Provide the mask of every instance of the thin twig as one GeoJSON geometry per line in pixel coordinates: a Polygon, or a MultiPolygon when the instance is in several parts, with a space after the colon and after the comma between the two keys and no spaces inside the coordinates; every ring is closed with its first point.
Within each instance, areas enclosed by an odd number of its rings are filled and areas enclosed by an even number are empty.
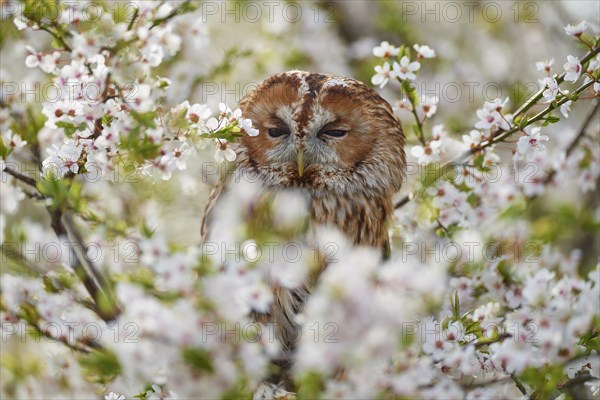
{"type": "Polygon", "coordinates": [[[138,16],[139,12],[139,8],[137,6],[134,11],[133,15],[128,25],[127,29],[128,31],[131,30],[138,16]]]}
{"type": "MultiPolygon", "coordinates": [[[[580,141],[585,135],[586,130],[589,125],[592,121],[593,117],[600,108],[600,103],[597,103],[590,112],[585,119],[579,131],[571,143],[570,143],[565,152],[565,159],[567,159],[572,152],[576,147],[580,141]]],[[[548,174],[544,181],[546,184],[552,181],[553,178],[556,174],[558,172],[556,168],[553,168],[548,174]]]]}
{"type": "Polygon", "coordinates": [[[511,379],[515,382],[515,384],[519,390],[523,395],[528,396],[527,390],[523,384],[517,376],[514,373],[510,375],[511,379]]]}
{"type": "Polygon", "coordinates": [[[504,340],[512,337],[512,335],[508,333],[501,333],[503,334],[499,334],[496,338],[489,340],[485,340],[474,343],[475,348],[478,348],[490,345],[491,344],[503,341],[504,340]]]}
{"type": "Polygon", "coordinates": [[[3,171],[17,179],[35,188],[37,187],[36,184],[36,180],[30,177],[12,169],[6,165],[3,171]]]}
{"type": "Polygon", "coordinates": [[[408,95],[407,96],[411,105],[411,111],[415,119],[417,128],[417,136],[420,142],[423,146],[426,146],[426,143],[423,132],[423,124],[418,115],[416,110],[416,106],[417,106],[413,100],[412,96],[408,95]]]}
{"type": "Polygon", "coordinates": [[[43,31],[47,32],[51,35],[63,46],[66,51],[71,52],[72,52],[72,49],[60,35],[50,29],[43,26],[44,25],[39,24],[39,29],[43,31]]]}
{"type": "Polygon", "coordinates": [[[163,18],[161,18],[154,20],[154,21],[149,29],[152,29],[157,26],[165,22],[182,13],[182,10],[190,4],[192,2],[189,0],[185,0],[180,6],[176,8],[169,14],[163,18]]]}

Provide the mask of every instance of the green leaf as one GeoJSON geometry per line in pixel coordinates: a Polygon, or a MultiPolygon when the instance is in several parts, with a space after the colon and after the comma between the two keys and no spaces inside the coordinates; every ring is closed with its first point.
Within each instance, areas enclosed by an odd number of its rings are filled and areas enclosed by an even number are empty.
{"type": "Polygon", "coordinates": [[[36,184],[38,191],[43,195],[52,199],[52,203],[49,209],[54,210],[63,209],[66,205],[69,199],[70,183],[69,179],[62,179],[55,176],[54,177],[53,170],[47,171],[46,176],[39,180],[36,184]]]}
{"type": "Polygon", "coordinates": [[[75,132],[84,130],[87,126],[83,123],[79,125],[76,125],[70,122],[62,121],[58,121],[57,123],[56,121],[56,126],[62,128],[64,131],[67,137],[71,138],[75,132]]]}
{"type": "Polygon", "coordinates": [[[299,390],[297,394],[297,400],[305,400],[322,398],[322,393],[324,389],[324,380],[322,376],[317,372],[307,372],[304,376],[300,378],[299,390]]]}
{"type": "Polygon", "coordinates": [[[155,229],[153,229],[145,222],[147,221],[143,221],[142,225],[140,229],[143,236],[147,238],[151,238],[154,234],[155,233],[155,229]]]}
{"type": "Polygon", "coordinates": [[[401,83],[401,88],[402,86],[403,93],[405,93],[411,102],[415,106],[419,104],[418,94],[416,88],[412,85],[410,81],[404,79],[401,83]]]}
{"type": "Polygon", "coordinates": [[[411,59],[411,48],[408,46],[402,46],[401,50],[399,52],[398,56],[398,60],[399,60],[404,56],[405,56],[410,59],[411,59]]]}
{"type": "Polygon", "coordinates": [[[529,119],[527,115],[525,115],[518,121],[518,125],[521,129],[522,128],[526,127],[529,121],[529,119]]]}
{"type": "Polygon", "coordinates": [[[548,114],[550,115],[546,116],[546,121],[550,123],[555,123],[559,121],[560,121],[560,119],[559,117],[552,114],[548,114]]]}
{"type": "Polygon", "coordinates": [[[400,60],[403,56],[406,49],[406,47],[405,45],[401,45],[400,47],[399,45],[397,59],[399,62],[400,60]]]}
{"type": "Polygon", "coordinates": [[[591,351],[596,351],[596,352],[600,351],[600,337],[596,332],[595,336],[592,336],[588,338],[582,338],[582,345],[587,349],[591,351]]]}
{"type": "Polygon", "coordinates": [[[511,272],[511,267],[506,262],[506,260],[502,260],[498,263],[497,268],[498,272],[502,277],[504,282],[508,284],[509,284],[515,281],[511,272]]]}
{"type": "Polygon", "coordinates": [[[562,366],[560,365],[550,365],[542,367],[530,367],[524,370],[522,374],[518,377],[526,384],[532,387],[532,389],[535,393],[537,399],[546,399],[553,398],[553,394],[556,392],[558,384],[567,377],[562,366]]]}
{"type": "Polygon", "coordinates": [[[596,315],[593,320],[591,330],[582,336],[580,340],[581,345],[585,346],[588,350],[593,351],[600,351],[600,316],[596,315]]]}
{"type": "Polygon", "coordinates": [[[86,373],[86,377],[94,382],[105,384],[109,382],[122,371],[117,357],[113,352],[104,349],[100,351],[96,351],[80,356],[78,360],[81,367],[86,373]]]}
{"type": "Polygon", "coordinates": [[[131,111],[131,113],[132,117],[142,125],[149,128],[156,128],[155,120],[156,116],[156,112],[152,111],[144,113],[138,113],[134,111],[131,111]]]}
{"type": "Polygon", "coordinates": [[[0,137],[0,158],[4,159],[10,154],[11,150],[10,148],[6,146],[2,137],[0,137]]]}
{"type": "Polygon", "coordinates": [[[197,370],[201,372],[207,372],[211,373],[215,371],[212,364],[212,359],[209,352],[205,349],[193,347],[183,349],[182,353],[183,360],[192,367],[197,370]]]}
{"type": "Polygon", "coordinates": [[[77,180],[73,180],[69,186],[68,191],[67,199],[68,203],[73,210],[79,212],[84,211],[86,203],[82,195],[83,185],[81,181],[77,180]]]}
{"type": "Polygon", "coordinates": [[[456,290],[453,298],[451,297],[450,299],[452,312],[453,316],[453,320],[457,321],[461,320],[460,310],[460,306],[458,292],[456,290]]]}

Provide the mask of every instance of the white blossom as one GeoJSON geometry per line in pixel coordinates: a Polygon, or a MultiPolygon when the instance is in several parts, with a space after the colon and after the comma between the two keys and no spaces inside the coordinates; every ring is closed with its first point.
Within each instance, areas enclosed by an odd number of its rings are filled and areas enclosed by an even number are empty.
{"type": "Polygon", "coordinates": [[[582,20],[582,21],[575,25],[568,24],[568,25],[564,27],[565,33],[570,36],[580,36],[588,27],[588,22],[584,20],[582,20]]]}
{"type": "Polygon", "coordinates": [[[234,162],[237,156],[234,150],[229,147],[227,142],[222,139],[215,139],[215,143],[217,144],[217,149],[215,153],[215,158],[217,162],[221,163],[226,160],[230,162],[234,162]]]}
{"type": "Polygon", "coordinates": [[[387,61],[381,66],[374,66],[376,73],[371,79],[372,84],[377,85],[381,88],[385,87],[391,77],[393,76],[390,70],[390,65],[387,61]]]}
{"type": "Polygon", "coordinates": [[[416,80],[416,73],[420,68],[420,63],[416,61],[411,62],[407,56],[403,56],[399,63],[394,60],[392,75],[402,80],[416,80]]]}

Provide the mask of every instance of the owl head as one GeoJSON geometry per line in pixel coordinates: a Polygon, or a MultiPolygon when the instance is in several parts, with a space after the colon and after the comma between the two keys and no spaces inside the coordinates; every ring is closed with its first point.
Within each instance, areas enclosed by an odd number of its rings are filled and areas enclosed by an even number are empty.
{"type": "Polygon", "coordinates": [[[268,187],[303,188],[314,194],[320,191],[350,193],[359,191],[376,193],[380,195],[392,193],[400,189],[405,167],[404,138],[400,122],[394,114],[390,105],[373,90],[357,80],[317,73],[293,71],[269,77],[240,101],[239,105],[246,119],[250,118],[259,132],[258,136],[242,138],[237,148],[240,171],[244,174],[251,174],[268,187]]]}

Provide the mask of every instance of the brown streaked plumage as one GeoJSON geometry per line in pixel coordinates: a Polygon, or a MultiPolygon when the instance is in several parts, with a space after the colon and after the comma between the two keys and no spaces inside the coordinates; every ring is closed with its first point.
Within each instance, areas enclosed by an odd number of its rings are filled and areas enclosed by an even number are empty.
{"type": "MultiPolygon", "coordinates": [[[[311,199],[311,222],[338,228],[355,244],[383,249],[388,245],[387,225],[393,212],[392,196],[400,189],[405,170],[404,139],[399,119],[395,116],[390,105],[373,90],[357,80],[323,74],[298,71],[293,71],[271,76],[240,101],[239,105],[245,118],[250,118],[260,133],[254,137],[243,137],[237,146],[236,174],[240,177],[252,176],[269,192],[288,188],[305,191],[311,199]]],[[[310,290],[308,286],[293,293],[279,289],[275,290],[276,300],[269,314],[261,316],[260,320],[274,322],[281,328],[280,337],[286,347],[294,346],[284,338],[295,337],[294,315],[299,311],[310,290]]],[[[207,208],[209,212],[216,197],[207,208]]],[[[216,191],[224,190],[222,185],[216,191]]]]}

